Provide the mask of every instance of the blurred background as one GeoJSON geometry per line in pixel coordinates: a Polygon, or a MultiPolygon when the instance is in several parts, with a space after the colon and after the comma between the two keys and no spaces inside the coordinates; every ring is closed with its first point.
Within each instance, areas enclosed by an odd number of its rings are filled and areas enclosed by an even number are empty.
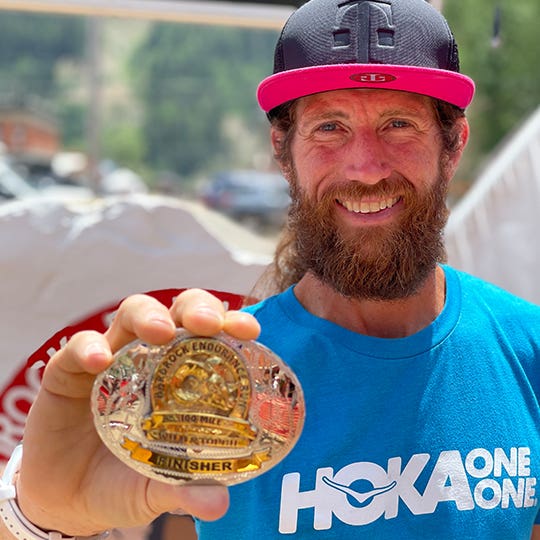
{"type": "MultiPolygon", "coordinates": [[[[234,208],[243,184],[241,178],[245,171],[274,172],[267,139],[267,121],[255,102],[256,84],[272,70],[273,49],[279,28],[292,8],[304,2],[167,2],[150,1],[76,2],[11,0],[0,3],[0,135],[4,152],[1,197],[28,197],[29,189],[86,188],[97,194],[155,191],[204,201],[236,218],[245,218],[245,212],[234,208]],[[24,185],[8,175],[8,165],[23,177],[24,185]],[[215,181],[223,192],[222,202],[207,194],[216,191],[215,181]],[[222,181],[224,174],[228,176],[230,189],[222,181]]],[[[539,104],[540,70],[536,69],[538,50],[535,32],[540,15],[540,4],[535,0],[437,0],[436,4],[448,18],[460,46],[462,71],[477,81],[477,96],[469,112],[473,136],[462,167],[453,184],[451,199],[453,205],[467,191],[498,146],[531,115],[539,104]]],[[[258,227],[256,216],[267,211],[261,205],[247,221],[258,227]]],[[[280,193],[272,205],[284,204],[280,193]]],[[[260,188],[251,186],[253,199],[260,188]]],[[[267,191],[261,199],[272,197],[267,191]]]]}
{"type": "MultiPolygon", "coordinates": [[[[273,48],[278,28],[292,9],[287,6],[268,12],[261,6],[248,17],[240,17],[241,7],[218,18],[215,7],[198,14],[202,2],[161,2],[147,2],[152,11],[142,13],[141,2],[126,2],[122,16],[69,15],[60,3],[41,1],[41,5],[52,14],[19,9],[25,2],[14,4],[18,10],[0,10],[0,139],[3,143],[6,180],[2,181],[1,194],[4,198],[29,196],[31,189],[84,195],[86,190],[98,195],[158,192],[202,202],[260,230],[277,227],[289,201],[277,184],[267,141],[267,121],[258,108],[255,97],[257,82],[271,72],[273,48]],[[251,172],[255,178],[253,186],[244,180],[251,172]],[[25,182],[16,182],[11,173],[16,172],[25,182]],[[174,5],[189,5],[180,13],[174,5]]],[[[92,7],[90,1],[81,10],[92,7]]]]}

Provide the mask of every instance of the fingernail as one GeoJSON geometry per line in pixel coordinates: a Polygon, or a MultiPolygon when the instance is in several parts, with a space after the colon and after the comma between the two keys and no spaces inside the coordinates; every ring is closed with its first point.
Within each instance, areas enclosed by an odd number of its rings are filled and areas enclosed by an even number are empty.
{"type": "Polygon", "coordinates": [[[161,312],[150,312],[148,316],[148,320],[153,323],[155,324],[159,324],[168,328],[169,329],[174,329],[174,325],[172,321],[168,318],[164,316],[161,312]]]}
{"type": "Polygon", "coordinates": [[[212,307],[207,305],[199,305],[196,309],[196,313],[203,315],[207,318],[210,318],[220,323],[224,322],[223,321],[223,316],[219,313],[212,307]]]}
{"type": "Polygon", "coordinates": [[[107,351],[100,342],[92,342],[87,345],[85,349],[85,357],[103,357],[107,356],[107,351]]]}

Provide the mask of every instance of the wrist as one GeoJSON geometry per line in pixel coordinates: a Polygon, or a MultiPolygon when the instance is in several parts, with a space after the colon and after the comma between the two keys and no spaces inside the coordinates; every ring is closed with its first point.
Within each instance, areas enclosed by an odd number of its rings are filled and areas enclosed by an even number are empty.
{"type": "Polygon", "coordinates": [[[20,466],[22,458],[22,445],[19,445],[14,451],[5,469],[0,482],[0,518],[6,529],[11,535],[19,540],[82,540],[83,538],[97,540],[103,539],[109,536],[109,531],[89,537],[73,537],[63,536],[60,532],[54,531],[44,531],[29,521],[22,512],[17,503],[17,496],[15,482],[20,466]]]}

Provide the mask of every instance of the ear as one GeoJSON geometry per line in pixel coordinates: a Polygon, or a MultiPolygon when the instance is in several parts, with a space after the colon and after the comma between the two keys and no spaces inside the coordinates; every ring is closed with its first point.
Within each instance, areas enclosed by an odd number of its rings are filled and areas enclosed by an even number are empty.
{"type": "Polygon", "coordinates": [[[283,159],[283,147],[285,136],[286,136],[284,131],[279,129],[274,126],[271,126],[270,131],[270,136],[274,159],[279,167],[281,172],[286,179],[289,180],[288,172],[290,168],[290,164],[285,163],[283,159]]]}
{"type": "Polygon", "coordinates": [[[270,131],[270,135],[273,152],[274,156],[280,155],[283,142],[283,139],[285,135],[283,131],[278,129],[274,126],[271,126],[270,131]]]}
{"type": "Polygon", "coordinates": [[[457,148],[452,154],[448,156],[447,164],[449,176],[449,179],[453,177],[457,169],[469,138],[469,125],[466,117],[461,117],[456,122],[456,133],[458,140],[457,148]]]}

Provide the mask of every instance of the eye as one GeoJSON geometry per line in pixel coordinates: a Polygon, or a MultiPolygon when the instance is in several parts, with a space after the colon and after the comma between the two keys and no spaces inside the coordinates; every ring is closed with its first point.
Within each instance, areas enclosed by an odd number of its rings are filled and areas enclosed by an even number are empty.
{"type": "Polygon", "coordinates": [[[327,132],[331,132],[335,131],[339,128],[338,127],[337,123],[333,122],[326,122],[318,126],[318,131],[327,132]]]}
{"type": "Polygon", "coordinates": [[[390,122],[391,127],[400,129],[404,128],[412,126],[411,125],[408,121],[401,119],[395,119],[390,122]]]}

